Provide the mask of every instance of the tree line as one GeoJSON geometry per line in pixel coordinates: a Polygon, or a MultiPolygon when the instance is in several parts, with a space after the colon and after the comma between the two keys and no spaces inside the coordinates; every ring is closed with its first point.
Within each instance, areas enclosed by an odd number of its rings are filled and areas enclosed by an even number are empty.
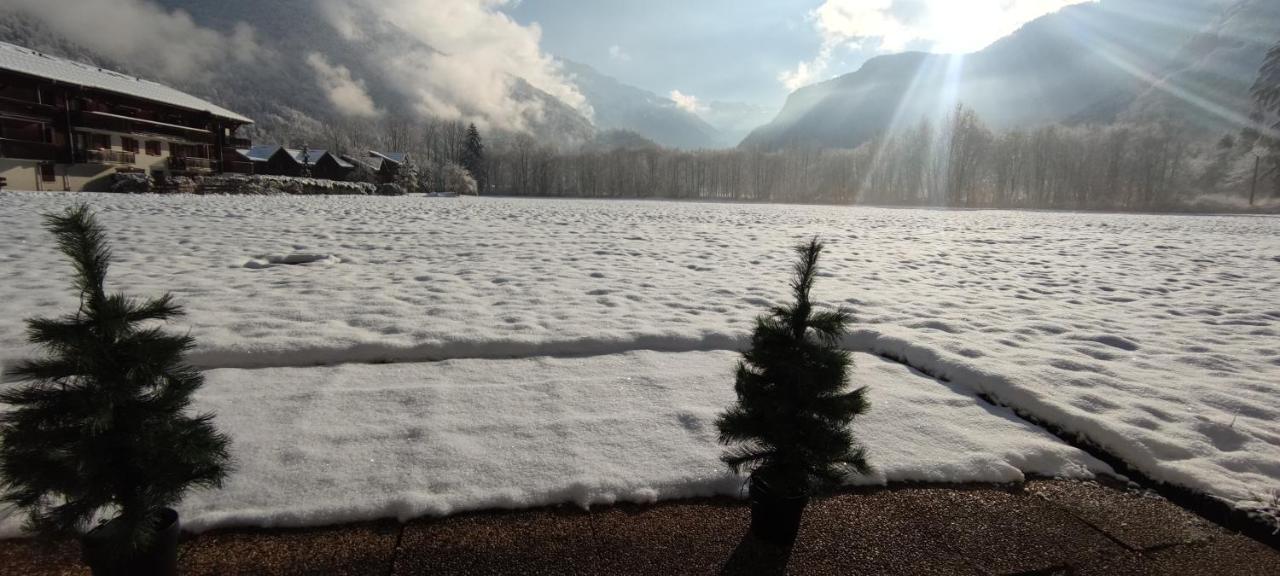
{"type": "Polygon", "coordinates": [[[447,190],[461,167],[471,176],[482,194],[603,198],[649,198],[986,208],[1150,210],[1276,206],[1280,191],[1280,48],[1272,49],[1253,89],[1256,105],[1253,125],[1237,133],[1207,136],[1172,118],[1154,118],[1095,125],[1047,125],[1033,128],[994,130],[975,111],[960,104],[942,120],[922,119],[916,124],[881,134],[854,149],[822,149],[802,146],[774,152],[741,149],[688,151],[662,148],[633,133],[604,133],[592,144],[569,150],[544,143],[528,134],[492,131],[483,145],[477,130],[461,121],[388,116],[378,123],[332,123],[313,136],[335,151],[391,150],[411,153],[422,189],[447,190]]]}
{"type": "MultiPolygon", "coordinates": [[[[1210,142],[1169,121],[1082,126],[1055,125],[998,132],[989,129],[975,111],[961,105],[941,124],[923,120],[910,128],[878,136],[855,149],[795,148],[777,152],[743,150],[678,151],[654,147],[605,150],[557,151],[524,136],[503,143],[488,157],[489,192],[504,195],[700,199],[748,201],[924,206],[1134,210],[1178,209],[1207,196],[1243,203],[1248,182],[1244,176],[1261,138],[1230,135],[1210,142]]],[[[1280,181],[1271,181],[1266,195],[1280,197],[1280,181]]]]}

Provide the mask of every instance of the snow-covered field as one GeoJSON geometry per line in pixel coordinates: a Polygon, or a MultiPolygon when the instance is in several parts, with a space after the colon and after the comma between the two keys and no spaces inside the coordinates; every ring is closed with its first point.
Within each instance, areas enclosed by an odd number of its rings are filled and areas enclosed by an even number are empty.
{"type": "MultiPolygon", "coordinates": [[[[980,392],[1100,444],[1148,475],[1246,504],[1280,485],[1280,218],[941,211],[607,201],[337,197],[186,197],[0,193],[0,363],[28,355],[21,318],[70,311],[69,268],[58,256],[37,215],[83,199],[98,209],[117,250],[111,285],[139,295],[172,290],[191,312],[183,324],[201,343],[193,361],[214,371],[202,399],[236,437],[242,469],[223,493],[194,494],[187,503],[198,522],[260,521],[273,501],[295,502],[293,522],[569,500],[589,501],[725,492],[733,482],[717,469],[709,419],[729,399],[732,357],[757,313],[785,298],[791,244],[818,233],[831,243],[816,297],[855,309],[859,323],[846,344],[854,350],[891,354],[953,383],[949,386],[905,373],[891,378],[864,435],[886,479],[1011,480],[1015,472],[1080,471],[1087,457],[1028,428],[1001,440],[983,426],[1021,426],[972,399],[980,392]],[[911,409],[912,381],[927,395],[951,395],[914,418],[877,419],[911,409]],[[520,446],[553,438],[555,451],[521,456],[520,446]],[[389,361],[409,364],[302,369],[319,364],[389,361]],[[263,486],[288,480],[307,488],[292,496],[263,486]],[[617,384],[626,376],[657,386],[636,390],[617,384]],[[341,500],[338,494],[362,492],[364,499],[341,500]],[[316,443],[287,441],[293,432],[316,443]],[[410,399],[423,405],[391,409],[410,399]]],[[[864,356],[860,376],[874,379],[883,361],[864,356]]]]}
{"type": "MultiPolygon", "coordinates": [[[[239,470],[221,491],[193,493],[182,508],[185,526],[199,530],[222,525],[312,525],[387,517],[409,518],[475,509],[521,507],[567,502],[590,504],[738,494],[743,484],[719,464],[713,419],[733,398],[725,376],[731,373],[737,356],[729,351],[669,353],[641,351],[606,356],[355,365],[320,368],[223,369],[210,372],[210,388],[200,396],[199,408],[217,411],[220,425],[232,433],[239,470]]],[[[1020,481],[1026,473],[1082,478],[1110,468],[1018,418],[1009,410],[985,405],[965,390],[910,373],[910,369],[872,356],[858,355],[857,381],[872,388],[873,409],[854,431],[870,446],[877,473],[858,482],[916,481],[1020,481]]]]}

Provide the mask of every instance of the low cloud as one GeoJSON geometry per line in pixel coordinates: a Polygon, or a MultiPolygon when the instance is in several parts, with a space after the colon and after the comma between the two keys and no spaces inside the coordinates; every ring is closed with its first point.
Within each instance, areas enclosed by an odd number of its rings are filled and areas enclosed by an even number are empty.
{"type": "Polygon", "coordinates": [[[213,68],[226,61],[249,64],[261,56],[252,26],[243,23],[237,24],[230,34],[198,26],[185,11],[169,10],[146,0],[6,0],[6,9],[25,14],[43,23],[52,31],[106,58],[127,64],[132,68],[162,79],[181,81],[197,81],[210,79],[213,68]]]}
{"type": "Polygon", "coordinates": [[[317,52],[313,52],[308,55],[306,62],[316,73],[317,82],[335,109],[342,114],[355,117],[376,117],[382,114],[367,92],[363,82],[353,78],[349,69],[344,66],[331,64],[323,55],[317,52]]]}
{"type": "Polygon", "coordinates": [[[678,90],[671,90],[668,97],[675,103],[677,107],[688,112],[696,114],[705,110],[706,108],[699,100],[696,96],[684,94],[678,90]]]}
{"type": "MultiPolygon", "coordinates": [[[[501,11],[511,0],[435,0],[428,2],[409,0],[359,0],[356,10],[365,15],[372,15],[375,24],[397,30],[431,47],[427,49],[382,48],[369,62],[383,67],[398,89],[412,100],[420,113],[438,117],[467,119],[482,125],[522,131],[545,117],[544,106],[538,99],[517,96],[520,79],[587,115],[591,113],[585,98],[563,73],[558,63],[540,49],[541,29],[537,26],[523,26],[501,11]]],[[[345,37],[367,37],[366,30],[353,29],[353,20],[347,19],[332,24],[345,37]]],[[[331,7],[324,12],[331,20],[348,9],[331,7]]],[[[326,0],[331,4],[341,4],[340,0],[326,0]]]]}
{"type": "Polygon", "coordinates": [[[778,79],[791,91],[824,79],[839,50],[871,48],[880,53],[900,52],[911,47],[943,53],[963,53],[977,50],[1010,33],[1029,21],[1067,6],[1097,0],[969,0],[962,2],[951,0],[826,0],[807,17],[822,40],[818,55],[812,60],[798,63],[796,67],[779,74],[778,79]]]}

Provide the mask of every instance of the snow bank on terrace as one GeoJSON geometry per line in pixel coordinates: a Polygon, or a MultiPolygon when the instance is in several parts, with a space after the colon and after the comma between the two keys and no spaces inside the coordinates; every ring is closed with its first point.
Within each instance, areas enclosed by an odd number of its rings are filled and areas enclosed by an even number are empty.
{"type": "MultiPolygon", "coordinates": [[[[221,526],[304,526],[387,517],[407,518],[485,508],[510,508],[569,502],[585,505],[739,493],[743,481],[728,474],[720,463],[713,418],[732,401],[731,373],[738,356],[724,351],[683,353],[643,352],[575,359],[459,360],[435,363],[212,371],[195,407],[217,412],[218,426],[232,435],[236,470],[222,490],[192,493],[180,507],[185,527],[199,531],[221,526]]],[[[855,431],[869,449],[877,473],[859,482],[876,484],[888,481],[1003,482],[1022,480],[1025,473],[1083,478],[1110,471],[1106,465],[1015,417],[1009,410],[986,405],[960,387],[943,384],[871,355],[857,355],[854,383],[871,386],[872,410],[856,422],[855,431]]],[[[14,535],[18,524],[14,518],[0,525],[0,537],[14,535]]]]}
{"type": "Polygon", "coordinates": [[[22,335],[22,317],[71,310],[68,272],[36,215],[83,199],[99,209],[119,256],[110,282],[141,296],[171,289],[191,314],[182,324],[200,343],[193,358],[204,367],[294,366],[362,361],[616,353],[639,348],[680,351],[738,347],[758,312],[785,299],[792,243],[821,233],[830,244],[816,298],[855,309],[859,332],[850,342],[856,349],[887,351],[1104,445],[1150,475],[1244,503],[1280,486],[1280,218],[907,210],[860,208],[476,198],[437,203],[421,197],[223,197],[0,193],[0,363],[32,353],[22,335]],[[306,265],[245,268],[257,255],[327,253],[333,260],[306,265]]]}

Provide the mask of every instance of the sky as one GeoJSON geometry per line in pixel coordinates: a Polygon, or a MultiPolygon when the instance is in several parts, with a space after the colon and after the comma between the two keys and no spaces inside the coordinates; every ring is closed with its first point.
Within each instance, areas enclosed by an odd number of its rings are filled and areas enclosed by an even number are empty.
{"type": "Polygon", "coordinates": [[[624,82],[667,96],[690,106],[718,100],[780,107],[791,90],[852,71],[874,55],[910,50],[969,52],[981,49],[1032,19],[1085,0],[781,0],[759,1],[729,0],[521,0],[506,2],[502,9],[518,23],[540,29],[542,50],[552,55],[584,63],[624,82]]]}
{"type": "MultiPolygon", "coordinates": [[[[367,47],[371,61],[356,67],[320,51],[328,42],[314,42],[296,57],[311,71],[335,110],[350,117],[375,118],[386,112],[367,90],[366,71],[375,67],[411,100],[412,108],[432,117],[464,118],[481,126],[525,130],[545,114],[541,100],[515,97],[518,78],[591,118],[594,110],[572,78],[559,68],[556,57],[578,61],[627,83],[667,97],[689,111],[728,121],[759,119],[761,111],[777,110],[794,89],[853,71],[872,56],[909,50],[965,52],[981,49],[1033,19],[1080,0],[301,0],[299,4],[311,3],[340,39],[359,44],[392,30],[420,40],[426,49],[407,51],[375,44],[367,47]],[[750,104],[756,106],[712,106],[715,101],[750,104]]],[[[211,28],[181,9],[211,0],[5,0],[2,7],[25,13],[75,43],[166,82],[208,81],[217,63],[232,61],[244,66],[281,57],[280,46],[260,34],[254,21],[239,21],[227,29],[211,28]],[[100,34],[105,22],[112,29],[144,33],[100,34]]]]}

